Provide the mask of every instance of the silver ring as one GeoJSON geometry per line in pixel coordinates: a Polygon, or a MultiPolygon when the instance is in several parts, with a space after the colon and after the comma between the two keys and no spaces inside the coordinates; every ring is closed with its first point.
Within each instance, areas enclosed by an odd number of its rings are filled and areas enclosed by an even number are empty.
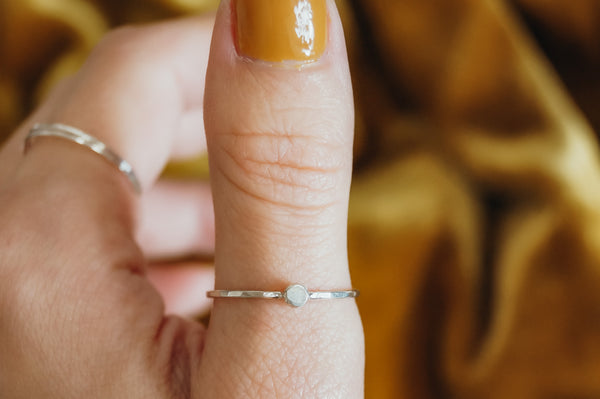
{"type": "Polygon", "coordinates": [[[25,153],[31,146],[31,140],[37,137],[56,137],[68,140],[81,145],[90,149],[101,156],[114,165],[128,178],[137,194],[141,194],[141,187],[138,179],[133,170],[132,166],[126,161],[120,157],[101,141],[94,137],[76,128],[62,124],[36,124],[31,130],[25,140],[25,153]]]}
{"type": "Polygon", "coordinates": [[[242,290],[215,290],[207,292],[207,297],[212,298],[235,298],[258,299],[282,299],[288,304],[294,307],[301,307],[306,304],[309,300],[334,299],[355,298],[359,296],[359,290],[323,291],[310,291],[301,284],[294,284],[289,286],[283,291],[264,291],[242,290]]]}

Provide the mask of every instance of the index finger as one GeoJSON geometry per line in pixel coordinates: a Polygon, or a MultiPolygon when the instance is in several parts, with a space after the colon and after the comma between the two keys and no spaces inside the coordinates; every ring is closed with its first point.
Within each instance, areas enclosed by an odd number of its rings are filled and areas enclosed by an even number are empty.
{"type": "Polygon", "coordinates": [[[22,157],[23,141],[28,132],[35,123],[60,123],[73,126],[99,139],[132,165],[144,188],[150,187],[160,174],[169,159],[180,156],[188,156],[205,151],[205,142],[202,110],[204,87],[209,45],[214,20],[212,16],[203,16],[145,26],[123,27],[109,33],[97,47],[80,71],[55,90],[39,110],[28,119],[8,141],[0,153],[0,161],[3,165],[0,181],[10,174],[22,157]]]}

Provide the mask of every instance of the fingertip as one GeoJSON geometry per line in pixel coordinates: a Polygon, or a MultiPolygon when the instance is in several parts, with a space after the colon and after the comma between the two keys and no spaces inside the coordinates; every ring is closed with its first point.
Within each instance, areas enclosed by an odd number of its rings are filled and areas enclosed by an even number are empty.
{"type": "Polygon", "coordinates": [[[171,265],[154,265],[148,269],[148,278],[153,285],[160,293],[165,303],[165,310],[166,314],[173,314],[185,317],[192,317],[207,314],[213,302],[206,297],[205,293],[214,287],[214,268],[208,264],[186,263],[171,265]]]}
{"type": "Polygon", "coordinates": [[[212,255],[214,251],[215,235],[213,202],[210,186],[197,182],[175,181],[164,180],[159,182],[140,199],[139,206],[139,224],[136,235],[145,256],[154,259],[165,259],[184,256],[205,255],[212,255]]]}

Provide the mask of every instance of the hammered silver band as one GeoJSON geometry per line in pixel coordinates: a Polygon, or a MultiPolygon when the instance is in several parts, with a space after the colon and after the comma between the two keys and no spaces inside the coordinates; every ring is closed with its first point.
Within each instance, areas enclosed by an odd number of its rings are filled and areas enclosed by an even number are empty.
{"type": "Polygon", "coordinates": [[[62,124],[54,123],[56,124],[36,124],[31,130],[25,140],[25,153],[31,147],[33,139],[39,137],[56,137],[68,140],[81,145],[90,149],[104,158],[109,162],[117,167],[127,178],[131,183],[137,195],[141,193],[141,187],[139,181],[130,164],[119,156],[104,143],[96,138],[76,128],[62,124]]]}
{"type": "Polygon", "coordinates": [[[349,298],[355,298],[359,296],[359,290],[321,291],[310,291],[301,284],[294,284],[289,286],[283,291],[267,291],[245,290],[215,290],[207,292],[207,297],[211,298],[264,299],[282,299],[288,304],[294,307],[299,307],[303,306],[310,300],[340,299],[349,298]]]}

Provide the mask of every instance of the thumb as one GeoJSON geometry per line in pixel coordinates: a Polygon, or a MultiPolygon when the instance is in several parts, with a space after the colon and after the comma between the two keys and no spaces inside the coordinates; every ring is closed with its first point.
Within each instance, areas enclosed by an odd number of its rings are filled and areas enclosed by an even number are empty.
{"type": "MultiPolygon", "coordinates": [[[[351,175],[354,114],[351,85],[341,24],[333,0],[230,0],[221,2],[214,33],[205,92],[205,118],[216,218],[216,289],[281,291],[290,284],[301,283],[311,290],[334,290],[351,288],[346,251],[347,209],[351,175]]],[[[310,303],[300,309],[294,309],[279,301],[216,299],[204,353],[204,386],[215,390],[214,397],[243,397],[251,390],[260,397],[291,397],[302,391],[311,396],[362,397],[363,349],[362,329],[355,303],[351,299],[310,303]],[[240,384],[213,385],[225,378],[240,384]]]]}

